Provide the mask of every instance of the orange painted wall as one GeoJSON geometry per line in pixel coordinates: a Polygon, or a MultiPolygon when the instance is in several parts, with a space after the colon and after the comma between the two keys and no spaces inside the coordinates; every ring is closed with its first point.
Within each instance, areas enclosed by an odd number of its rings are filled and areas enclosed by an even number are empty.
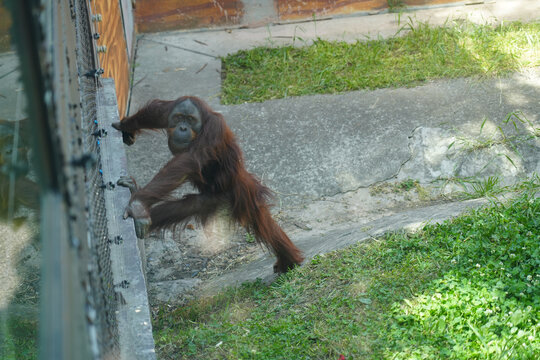
{"type": "Polygon", "coordinates": [[[295,20],[326,17],[331,15],[342,14],[349,14],[354,12],[380,10],[387,7],[387,0],[277,0],[279,20],[295,20]]]}
{"type": "Polygon", "coordinates": [[[7,10],[4,4],[4,0],[0,0],[0,52],[2,52],[10,50],[10,35],[9,30],[12,23],[12,19],[10,14],[7,10]]]}
{"type": "Polygon", "coordinates": [[[463,0],[260,0],[265,3],[264,9],[270,13],[253,13],[257,7],[252,0],[209,0],[137,0],[135,4],[135,20],[138,32],[152,32],[181,29],[211,28],[220,26],[251,25],[256,22],[259,26],[269,22],[284,21],[308,20],[314,17],[320,18],[343,14],[350,14],[358,12],[369,12],[389,9],[388,2],[400,2],[405,6],[427,6],[458,2],[463,2],[463,0]],[[254,17],[260,20],[253,22],[254,17]]]}
{"type": "Polygon", "coordinates": [[[95,13],[102,14],[102,21],[95,24],[97,29],[100,34],[100,39],[97,40],[97,44],[107,48],[105,53],[99,53],[100,64],[104,71],[103,77],[107,77],[114,78],[116,90],[120,119],[124,116],[126,111],[130,85],[129,84],[129,69],[128,56],[122,21],[122,16],[118,0],[93,0],[95,8],[95,13]]]}
{"type": "Polygon", "coordinates": [[[403,4],[407,6],[423,6],[436,5],[452,3],[459,2],[463,2],[463,0],[402,0],[403,4]]]}
{"type": "Polygon", "coordinates": [[[179,29],[196,28],[208,27],[222,25],[232,25],[239,24],[243,14],[243,3],[239,0],[137,0],[135,8],[135,15],[138,32],[150,32],[179,29]]]}

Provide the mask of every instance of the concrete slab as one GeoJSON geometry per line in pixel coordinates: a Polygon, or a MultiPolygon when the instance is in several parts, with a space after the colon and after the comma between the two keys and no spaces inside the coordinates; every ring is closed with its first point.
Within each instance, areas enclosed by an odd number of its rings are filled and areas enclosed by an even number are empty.
{"type": "MultiPolygon", "coordinates": [[[[486,199],[476,199],[462,202],[440,204],[417,209],[411,209],[375,220],[359,226],[351,223],[349,227],[333,229],[322,236],[312,236],[308,235],[295,240],[300,249],[305,253],[306,259],[310,259],[317,255],[323,255],[329,252],[347,247],[360,242],[372,239],[391,231],[415,231],[428,224],[441,223],[462,213],[467,210],[487,204],[486,199]]],[[[239,285],[244,282],[260,279],[266,282],[272,281],[276,276],[272,271],[272,265],[275,260],[270,255],[264,255],[259,259],[204,283],[196,291],[198,296],[208,296],[225,287],[239,285]]]]}
{"type": "Polygon", "coordinates": [[[170,99],[184,95],[191,94],[211,100],[218,99],[221,80],[221,62],[218,57],[201,52],[186,51],[183,47],[165,43],[159,39],[139,39],[135,62],[135,71],[129,112],[133,112],[150,100],[156,98],[170,99]]]}
{"type": "MultiPolygon", "coordinates": [[[[317,95],[230,106],[219,104],[221,56],[250,47],[286,44],[303,45],[318,37],[333,40],[356,41],[367,37],[392,36],[410,19],[438,24],[462,18],[483,23],[517,19],[527,21],[540,17],[540,2],[515,0],[476,5],[430,9],[399,15],[385,14],[247,29],[192,32],[175,32],[145,35],[138,40],[130,113],[153,98],[171,99],[184,95],[195,95],[203,98],[216,110],[221,112],[236,135],[245,155],[247,167],[277,193],[275,216],[293,241],[301,245],[307,257],[347,245],[387,230],[398,230],[411,223],[422,223],[441,210],[440,220],[456,215],[468,206],[478,206],[483,202],[433,204],[434,199],[439,201],[456,188],[448,185],[454,178],[499,176],[504,183],[509,183],[540,169],[540,103],[540,67],[496,79],[460,79],[430,82],[418,87],[354,92],[336,95],[317,95]],[[408,179],[418,180],[418,192],[372,191],[378,186],[408,179]],[[512,113],[516,113],[523,122],[514,117],[517,127],[503,121],[512,113]]],[[[270,275],[272,259],[267,253],[251,248],[244,254],[251,263],[210,281],[204,276],[207,266],[204,249],[213,248],[211,256],[220,253],[231,257],[229,267],[235,264],[236,255],[230,250],[242,243],[243,233],[206,231],[195,226],[195,230],[164,235],[167,246],[159,245],[160,234],[147,241],[150,288],[156,301],[180,301],[186,292],[209,291],[223,285],[270,275]]],[[[144,186],[170,157],[163,132],[150,132],[139,137],[135,145],[127,148],[129,172],[144,186]]]]}
{"type": "MultiPolygon", "coordinates": [[[[360,91],[337,95],[317,95],[269,101],[259,104],[248,104],[224,107],[222,111],[228,123],[235,132],[244,151],[249,169],[280,194],[280,201],[288,203],[307,196],[313,198],[331,196],[395,178],[414,178],[428,183],[440,176],[474,176],[472,171],[423,174],[417,177],[417,172],[408,167],[402,169],[411,158],[411,146],[415,128],[442,128],[456,136],[478,131],[486,118],[492,127],[499,126],[509,113],[519,110],[533,123],[539,124],[540,68],[527,74],[516,74],[507,78],[478,81],[463,79],[435,82],[415,88],[385,89],[373,91],[360,91]],[[514,100],[518,95],[521,99],[518,106],[514,100]]],[[[422,162],[435,152],[444,153],[450,143],[439,142],[432,145],[422,157],[422,162]]],[[[523,168],[522,173],[537,170],[537,164],[530,164],[528,169],[523,168]]],[[[417,169],[425,169],[420,163],[417,169]]],[[[512,131],[511,125],[505,130],[512,131]]]]}

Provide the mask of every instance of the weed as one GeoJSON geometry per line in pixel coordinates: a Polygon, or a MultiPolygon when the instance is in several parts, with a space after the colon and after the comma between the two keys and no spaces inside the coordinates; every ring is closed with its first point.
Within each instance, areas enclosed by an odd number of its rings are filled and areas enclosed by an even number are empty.
{"type": "Polygon", "coordinates": [[[404,181],[403,181],[396,186],[405,191],[409,191],[414,188],[415,188],[418,183],[418,181],[412,179],[408,179],[404,181]]]}
{"type": "MultiPolygon", "coordinates": [[[[448,155],[458,159],[456,160],[450,182],[455,182],[460,176],[460,172],[464,165],[470,165],[470,161],[480,158],[485,160],[483,164],[473,162],[473,167],[479,166],[473,173],[469,172],[470,178],[457,181],[465,190],[467,197],[485,196],[483,194],[487,189],[493,196],[496,186],[492,187],[499,181],[494,176],[481,182],[474,180],[478,177],[487,175],[483,172],[493,164],[498,172],[503,166],[511,165],[517,172],[522,170],[519,160],[524,160],[520,150],[520,146],[535,146],[533,141],[540,136],[540,128],[531,121],[520,111],[508,113],[501,125],[492,123],[492,132],[486,135],[483,132],[488,119],[484,118],[481,124],[479,134],[475,136],[458,135],[453,142],[448,145],[447,150],[454,149],[454,153],[448,155]],[[483,152],[483,156],[471,158],[471,154],[477,152],[483,152]],[[512,128],[507,127],[512,124],[512,128]],[[473,185],[471,189],[469,184],[473,185]]],[[[500,193],[505,189],[496,190],[500,193]]]]}
{"type": "Polygon", "coordinates": [[[428,201],[433,198],[429,190],[427,189],[418,182],[416,182],[415,185],[415,189],[418,195],[419,200],[424,201],[428,201]]]}
{"type": "Polygon", "coordinates": [[[395,183],[387,182],[381,183],[370,187],[370,193],[371,195],[395,193],[396,194],[407,192],[416,189],[416,190],[421,189],[421,186],[417,180],[409,179],[399,182],[393,182],[395,183]]]}
{"type": "MultiPolygon", "coordinates": [[[[498,125],[496,127],[497,132],[486,136],[482,134],[483,130],[488,119],[484,118],[480,127],[480,132],[478,136],[474,137],[458,136],[448,147],[449,150],[457,144],[461,145],[462,151],[471,152],[490,148],[496,145],[506,145],[511,147],[515,152],[519,154],[515,144],[524,142],[535,138],[540,137],[540,127],[538,127],[531,121],[520,111],[508,113],[502,123],[505,125],[511,124],[516,131],[516,135],[507,135],[507,131],[504,130],[502,126],[498,125]],[[527,133],[523,134],[518,123],[525,127],[527,133]]],[[[512,163],[514,162],[510,159],[512,163]]]]}
{"type": "Polygon", "coordinates": [[[395,12],[400,10],[405,7],[405,4],[403,0],[387,0],[387,2],[389,9],[390,12],[395,12]]]}
{"type": "Polygon", "coordinates": [[[468,198],[493,197],[504,192],[508,188],[501,185],[499,177],[491,176],[486,179],[481,181],[473,182],[472,185],[472,190],[465,193],[468,198]]]}
{"type": "Polygon", "coordinates": [[[255,243],[256,240],[254,235],[251,233],[246,233],[245,238],[247,243],[251,243],[249,244],[255,243]]]}

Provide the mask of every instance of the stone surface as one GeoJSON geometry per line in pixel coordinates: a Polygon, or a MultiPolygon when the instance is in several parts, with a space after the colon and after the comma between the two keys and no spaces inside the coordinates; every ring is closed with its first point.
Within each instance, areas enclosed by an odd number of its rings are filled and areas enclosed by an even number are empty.
{"type": "MultiPolygon", "coordinates": [[[[112,242],[110,248],[110,260],[114,284],[128,284],[124,286],[117,285],[115,291],[122,300],[116,311],[118,326],[120,353],[121,359],[139,359],[152,360],[156,358],[152,328],[146,282],[143,272],[144,267],[135,232],[133,220],[123,218],[124,210],[130,198],[130,190],[120,186],[114,186],[104,191],[104,198],[107,215],[107,230],[111,239],[119,235],[122,240],[118,243],[112,242]]],[[[111,124],[118,121],[118,110],[114,83],[113,79],[102,79],[102,87],[97,95],[100,106],[98,110],[99,127],[107,130],[107,136],[101,137],[100,144],[102,153],[108,156],[101,156],[101,167],[104,184],[115,184],[120,177],[126,175],[127,167],[127,159],[122,147],[122,134],[113,129],[111,124]]]]}

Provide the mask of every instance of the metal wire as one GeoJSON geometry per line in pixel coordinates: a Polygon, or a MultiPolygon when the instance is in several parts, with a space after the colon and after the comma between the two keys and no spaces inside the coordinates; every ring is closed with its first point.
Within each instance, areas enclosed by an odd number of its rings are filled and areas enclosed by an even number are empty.
{"type": "Polygon", "coordinates": [[[117,321],[116,316],[117,302],[111,266],[109,236],[107,226],[107,217],[105,205],[101,162],[100,143],[99,137],[93,135],[98,131],[97,110],[99,103],[97,95],[97,90],[100,85],[99,76],[88,75],[100,68],[99,59],[96,55],[93,34],[97,32],[92,21],[92,11],[87,1],[75,1],[77,41],[77,60],[78,78],[81,103],[81,120],[80,128],[82,135],[82,144],[84,153],[93,155],[95,162],[91,166],[87,166],[85,171],[88,242],[89,256],[85,259],[80,259],[80,266],[88,271],[89,286],[86,293],[86,299],[88,318],[93,320],[88,322],[91,346],[97,358],[107,353],[107,359],[114,359],[119,357],[119,341],[117,321]]]}

